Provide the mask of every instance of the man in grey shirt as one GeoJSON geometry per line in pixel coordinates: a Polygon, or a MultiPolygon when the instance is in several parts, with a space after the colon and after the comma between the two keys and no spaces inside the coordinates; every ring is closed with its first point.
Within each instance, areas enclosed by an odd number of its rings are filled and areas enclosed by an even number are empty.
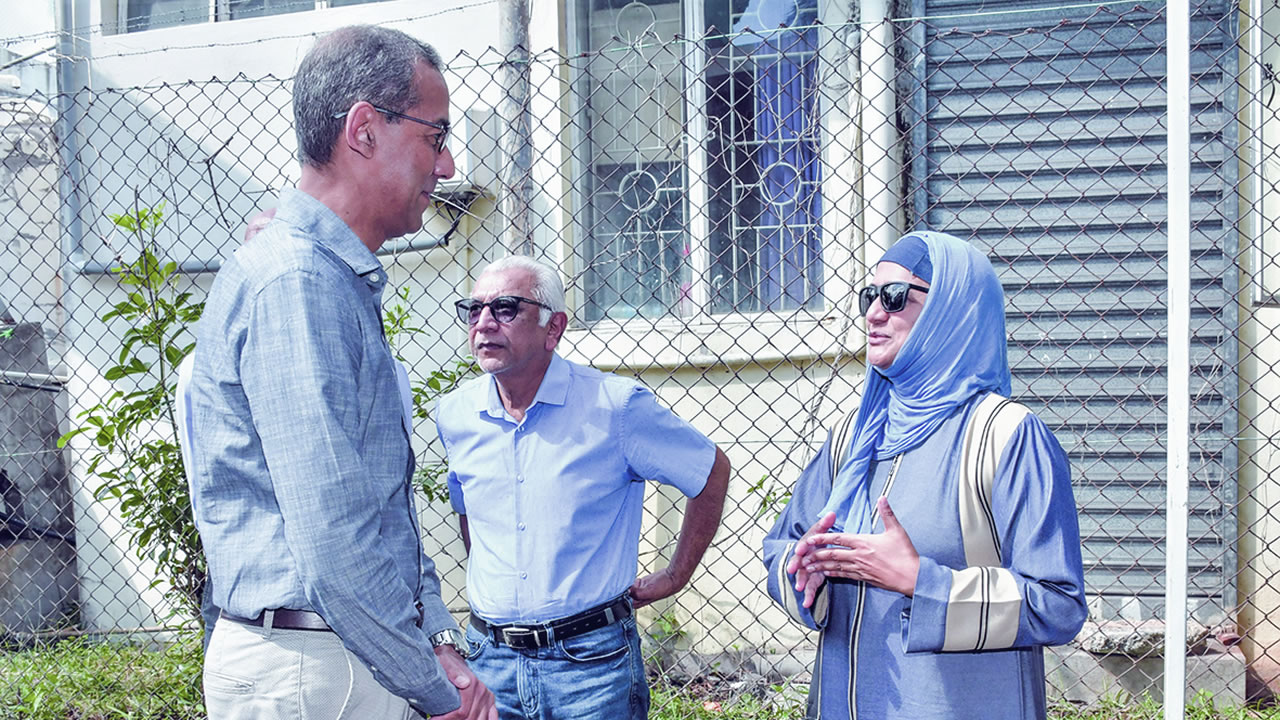
{"type": "Polygon", "coordinates": [[[195,518],[208,559],[215,606],[222,609],[205,659],[204,684],[209,718],[405,718],[412,714],[497,720],[492,694],[471,673],[457,650],[458,629],[442,601],[434,565],[422,550],[414,505],[410,420],[401,400],[408,381],[382,334],[381,297],[388,278],[374,252],[389,238],[419,230],[436,183],[454,172],[447,146],[449,102],[438,56],[430,47],[396,30],[360,26],[340,29],[319,40],[303,60],[294,83],[294,112],[302,170],[298,188],[282,194],[274,221],[225,263],[212,288],[199,327],[190,387],[191,467],[195,518]]]}

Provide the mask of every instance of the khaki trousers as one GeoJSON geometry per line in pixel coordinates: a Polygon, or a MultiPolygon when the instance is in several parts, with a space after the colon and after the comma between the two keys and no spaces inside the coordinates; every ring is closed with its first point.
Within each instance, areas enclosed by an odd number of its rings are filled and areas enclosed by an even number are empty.
{"type": "Polygon", "coordinates": [[[203,683],[209,720],[406,720],[417,715],[404,699],[390,693],[375,680],[367,667],[343,646],[335,633],[327,632],[251,627],[223,619],[216,624],[205,658],[203,683]]]}

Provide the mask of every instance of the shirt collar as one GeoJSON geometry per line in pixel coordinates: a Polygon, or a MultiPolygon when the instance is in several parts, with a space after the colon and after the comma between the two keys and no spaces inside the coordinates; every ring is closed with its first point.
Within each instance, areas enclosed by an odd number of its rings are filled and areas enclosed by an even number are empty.
{"type": "MultiPolygon", "coordinates": [[[[567,398],[571,377],[570,364],[554,352],[551,361],[544,375],[534,399],[530,405],[530,409],[539,404],[546,404],[563,406],[567,398]]],[[[481,401],[477,409],[499,419],[508,415],[499,395],[496,378],[489,376],[489,381],[483,385],[487,388],[487,394],[476,399],[481,401]]]]}
{"type": "Polygon", "coordinates": [[[380,261],[359,238],[350,227],[328,207],[303,191],[295,189],[285,189],[281,196],[276,218],[301,230],[317,244],[327,249],[350,267],[355,274],[365,277],[373,288],[380,291],[386,285],[386,274],[380,261]]]}

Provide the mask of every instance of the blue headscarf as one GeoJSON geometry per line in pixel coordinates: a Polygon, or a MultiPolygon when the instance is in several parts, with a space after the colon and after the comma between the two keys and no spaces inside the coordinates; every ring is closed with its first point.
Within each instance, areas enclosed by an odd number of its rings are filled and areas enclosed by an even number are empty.
{"type": "Polygon", "coordinates": [[[919,446],[959,407],[978,394],[989,391],[1009,396],[1011,379],[1007,356],[1003,291],[995,272],[985,255],[970,244],[949,235],[933,232],[914,232],[901,239],[882,261],[898,262],[904,253],[895,251],[900,243],[926,243],[933,276],[924,308],[892,364],[886,369],[868,368],[861,402],[855,419],[850,448],[835,479],[832,493],[821,513],[837,512],[837,527],[846,532],[869,532],[871,527],[870,468],[872,460],[885,460],[919,446]]]}

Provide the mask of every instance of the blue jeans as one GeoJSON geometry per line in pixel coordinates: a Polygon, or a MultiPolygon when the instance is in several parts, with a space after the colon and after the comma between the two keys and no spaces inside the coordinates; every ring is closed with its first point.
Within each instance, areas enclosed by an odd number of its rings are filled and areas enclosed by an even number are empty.
{"type": "Polygon", "coordinates": [[[648,717],[649,697],[644,664],[634,617],[627,617],[606,627],[564,640],[557,639],[551,646],[529,650],[516,650],[504,645],[496,645],[473,627],[468,626],[467,637],[471,646],[468,663],[476,675],[495,695],[501,720],[644,720],[648,717]]]}

